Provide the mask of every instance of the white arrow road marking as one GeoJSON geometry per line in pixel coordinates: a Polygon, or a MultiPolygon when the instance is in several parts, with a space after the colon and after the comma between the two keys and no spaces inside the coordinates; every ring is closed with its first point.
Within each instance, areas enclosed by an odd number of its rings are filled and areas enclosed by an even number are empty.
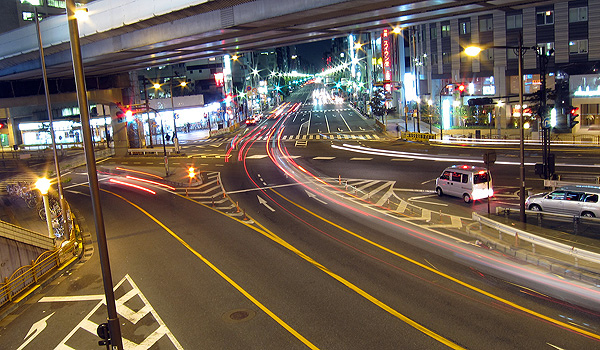
{"type": "Polygon", "coordinates": [[[263,205],[267,208],[273,212],[276,210],[274,209],[268,205],[266,200],[261,197],[257,195],[257,197],[260,205],[261,204],[263,205]]]}
{"type": "Polygon", "coordinates": [[[305,191],[309,198],[315,199],[317,201],[323,204],[328,204],[328,203],[320,199],[313,193],[305,189],[305,191]]]}
{"type": "Polygon", "coordinates": [[[54,313],[53,311],[53,313],[38,321],[33,324],[24,339],[28,339],[16,350],[22,350],[26,346],[42,332],[47,326],[47,322],[46,322],[54,313]]]}

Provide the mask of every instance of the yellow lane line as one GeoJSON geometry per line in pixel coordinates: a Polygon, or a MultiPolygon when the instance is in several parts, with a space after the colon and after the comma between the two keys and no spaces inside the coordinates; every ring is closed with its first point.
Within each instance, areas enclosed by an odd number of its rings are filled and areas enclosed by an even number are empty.
{"type": "Polygon", "coordinates": [[[315,345],[305,338],[265,306],[218,268],[203,256],[195,250],[186,242],[156,218],[139,206],[125,198],[115,193],[106,190],[102,190],[115,196],[125,201],[143,213],[160,226],[185,247],[230,284],[248,299],[299,340],[311,349],[318,349],[315,345]]]}
{"type": "Polygon", "coordinates": [[[253,219],[254,224],[260,227],[260,229],[250,224],[236,218],[227,215],[217,210],[182,195],[176,194],[181,197],[202,205],[203,206],[239,222],[288,249],[303,259],[354,291],[377,306],[430,337],[453,349],[465,349],[449,340],[445,338],[399,312],[371,295],[354,284],[333,272],[287,242],[253,219]]]}
{"type": "Polygon", "coordinates": [[[419,262],[368,239],[361,236],[327,219],[322,217],[315,213],[285,197],[281,194],[274,190],[271,190],[284,200],[301,209],[306,212],[338,229],[380,249],[431,272],[447,279],[471,290],[481,294],[526,313],[547,321],[558,326],[563,327],[590,337],[595,339],[600,340],[600,335],[588,331],[579,327],[552,318],[498,296],[474,286],[433,268],[419,262]]]}

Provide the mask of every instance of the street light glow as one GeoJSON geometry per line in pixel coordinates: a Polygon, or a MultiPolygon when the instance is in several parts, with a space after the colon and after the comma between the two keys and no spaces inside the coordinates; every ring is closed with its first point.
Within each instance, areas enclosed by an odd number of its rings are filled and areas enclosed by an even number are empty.
{"type": "Polygon", "coordinates": [[[464,51],[466,55],[473,57],[479,55],[479,53],[483,50],[479,47],[475,46],[470,46],[466,48],[465,49],[464,51]]]}
{"type": "Polygon", "coordinates": [[[158,83],[154,83],[153,86],[154,89],[160,89],[161,85],[158,83]]]}
{"type": "Polygon", "coordinates": [[[38,190],[44,195],[48,194],[49,189],[51,184],[50,180],[44,177],[45,178],[40,178],[36,181],[35,185],[38,190]]]}

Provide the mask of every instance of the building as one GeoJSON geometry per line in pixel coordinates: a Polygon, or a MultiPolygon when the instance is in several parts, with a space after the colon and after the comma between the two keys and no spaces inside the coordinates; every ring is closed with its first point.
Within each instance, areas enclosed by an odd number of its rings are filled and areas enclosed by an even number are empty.
{"type": "Polygon", "coordinates": [[[454,87],[463,83],[467,90],[459,103],[462,112],[454,113],[449,126],[487,125],[496,129],[500,135],[504,129],[516,128],[520,110],[518,103],[519,83],[517,50],[509,48],[491,48],[492,46],[517,47],[521,34],[525,51],[523,63],[524,83],[524,115],[535,132],[545,120],[550,123],[555,132],[600,135],[600,44],[600,28],[594,24],[600,23],[600,0],[575,0],[531,7],[508,8],[504,11],[492,11],[427,23],[405,29],[410,38],[411,69],[417,77],[420,99],[433,101],[439,111],[445,100],[458,97],[454,87]],[[468,109],[468,99],[491,96],[497,104],[468,109]],[[540,101],[539,94],[544,75],[546,80],[548,109],[544,112],[539,109],[540,101]],[[464,48],[471,45],[477,45],[485,48],[477,58],[471,58],[464,53],[464,48]],[[539,73],[545,69],[546,74],[539,73]]]}

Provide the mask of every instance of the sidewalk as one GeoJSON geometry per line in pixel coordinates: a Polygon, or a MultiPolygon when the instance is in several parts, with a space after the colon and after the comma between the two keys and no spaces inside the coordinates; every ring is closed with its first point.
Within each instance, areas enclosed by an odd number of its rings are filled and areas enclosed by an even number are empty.
{"type": "Polygon", "coordinates": [[[386,128],[387,133],[391,136],[399,137],[399,133],[407,131],[410,132],[419,132],[419,127],[421,133],[428,133],[439,134],[439,129],[421,120],[417,128],[416,118],[399,116],[393,115],[389,115],[386,119],[386,128]],[[397,126],[400,130],[398,132],[397,126]]]}

